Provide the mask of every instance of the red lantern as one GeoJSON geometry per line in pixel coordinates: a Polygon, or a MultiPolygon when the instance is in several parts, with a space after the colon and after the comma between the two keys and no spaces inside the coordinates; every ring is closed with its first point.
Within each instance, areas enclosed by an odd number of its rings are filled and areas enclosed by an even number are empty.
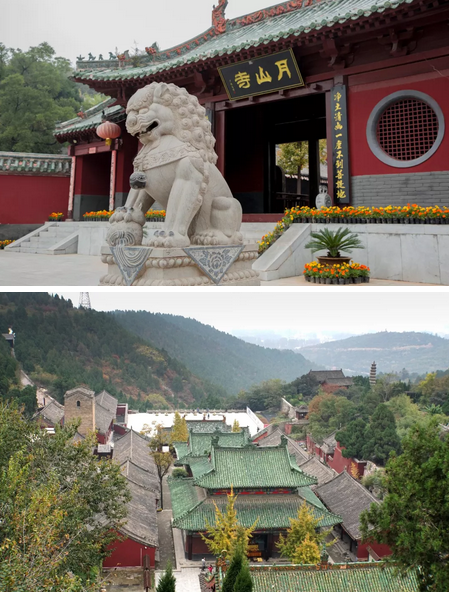
{"type": "Polygon", "coordinates": [[[121,130],[120,126],[115,123],[109,121],[105,121],[97,127],[96,132],[99,137],[105,140],[105,142],[108,146],[111,145],[113,139],[118,138],[121,134],[121,130]]]}

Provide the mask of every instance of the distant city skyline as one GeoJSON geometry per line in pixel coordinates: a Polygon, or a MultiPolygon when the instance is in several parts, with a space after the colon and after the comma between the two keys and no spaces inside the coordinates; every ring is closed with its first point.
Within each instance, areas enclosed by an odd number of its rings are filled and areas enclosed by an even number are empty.
{"type": "MultiPolygon", "coordinates": [[[[224,291],[211,289],[175,291],[165,291],[155,290],[151,292],[133,291],[101,291],[89,293],[93,309],[100,311],[125,310],[145,310],[151,312],[177,315],[195,319],[203,323],[232,334],[244,331],[251,332],[274,332],[278,335],[293,336],[340,333],[357,335],[382,331],[417,331],[449,336],[448,304],[449,295],[445,288],[437,291],[418,287],[412,291],[405,289],[393,291],[381,291],[356,288],[352,291],[324,290],[320,292],[310,289],[299,292],[295,290],[224,291]]],[[[79,292],[67,292],[57,291],[59,295],[69,298],[77,308],[79,301],[79,292]]]]}

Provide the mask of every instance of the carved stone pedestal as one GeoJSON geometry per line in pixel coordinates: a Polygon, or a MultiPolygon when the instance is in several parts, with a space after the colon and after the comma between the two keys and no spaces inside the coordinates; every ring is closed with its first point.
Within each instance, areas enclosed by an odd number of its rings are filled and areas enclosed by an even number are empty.
{"type": "Polygon", "coordinates": [[[193,247],[183,248],[115,247],[103,246],[101,251],[102,262],[108,265],[108,272],[100,280],[100,285],[107,286],[209,286],[213,285],[226,286],[240,285],[245,286],[260,285],[258,273],[252,269],[252,265],[258,256],[258,246],[254,244],[240,246],[193,247]]]}

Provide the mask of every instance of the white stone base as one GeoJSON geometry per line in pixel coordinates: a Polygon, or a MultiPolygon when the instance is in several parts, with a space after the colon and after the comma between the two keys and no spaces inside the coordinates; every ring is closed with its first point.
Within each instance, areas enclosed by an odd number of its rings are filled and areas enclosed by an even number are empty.
{"type": "MultiPolygon", "coordinates": [[[[139,275],[132,285],[137,286],[216,286],[181,248],[154,248],[139,275]]],[[[258,255],[258,244],[247,244],[237,259],[232,265],[218,286],[260,286],[259,274],[251,268],[258,255]]],[[[100,280],[100,286],[126,286],[119,268],[116,264],[110,250],[109,246],[103,246],[101,250],[102,262],[108,265],[108,272],[100,280]]]]}

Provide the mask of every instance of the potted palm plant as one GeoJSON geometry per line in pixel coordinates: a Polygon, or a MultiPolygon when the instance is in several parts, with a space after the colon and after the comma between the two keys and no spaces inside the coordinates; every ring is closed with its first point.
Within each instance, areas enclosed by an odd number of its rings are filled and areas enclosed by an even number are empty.
{"type": "Polygon", "coordinates": [[[335,264],[349,262],[351,257],[340,256],[340,251],[351,253],[352,249],[365,248],[356,234],[352,232],[347,228],[344,229],[340,228],[336,231],[331,231],[326,228],[324,228],[318,232],[311,232],[310,235],[313,238],[304,247],[312,250],[313,253],[322,250],[327,250],[327,255],[318,257],[318,261],[322,264],[332,265],[335,264]]]}

